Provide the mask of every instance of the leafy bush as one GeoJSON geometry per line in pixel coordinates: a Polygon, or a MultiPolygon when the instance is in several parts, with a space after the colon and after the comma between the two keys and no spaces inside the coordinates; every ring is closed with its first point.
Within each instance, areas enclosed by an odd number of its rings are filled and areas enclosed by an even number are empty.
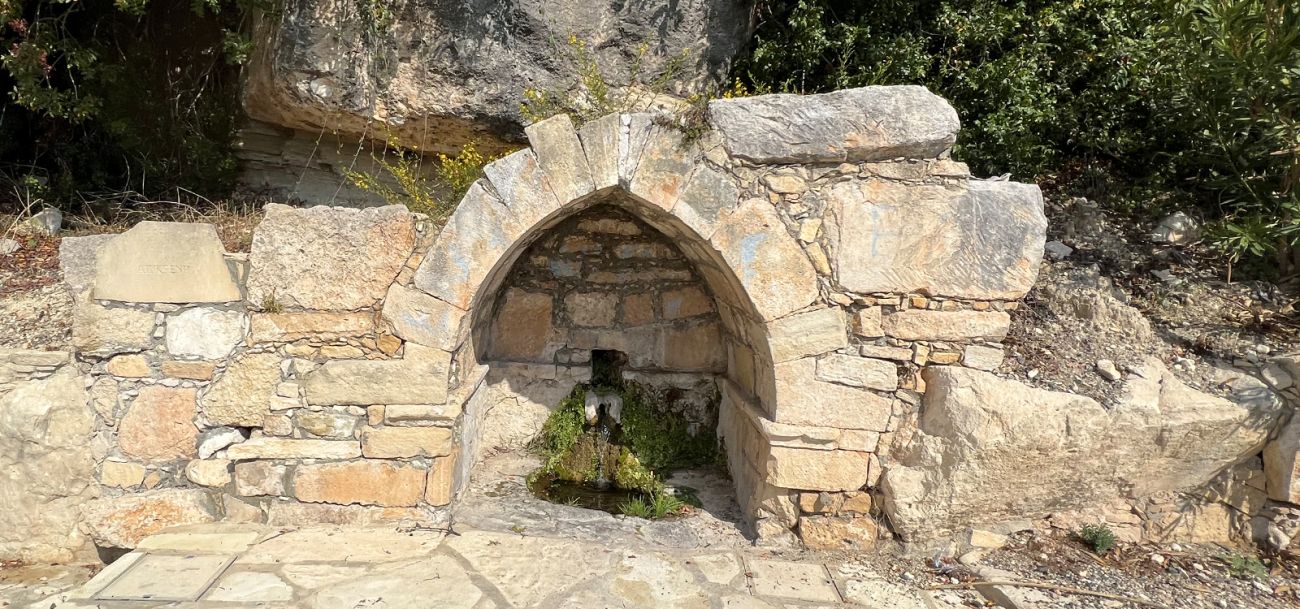
{"type": "Polygon", "coordinates": [[[1194,204],[1215,224],[1211,236],[1232,258],[1273,256],[1282,276],[1300,270],[1300,203],[1296,203],[1300,176],[1300,3],[1277,0],[1092,0],[1086,3],[1039,0],[761,0],[760,23],[750,50],[734,64],[736,76],[755,91],[817,92],[876,84],[922,84],[953,102],[964,122],[955,153],[982,174],[1010,173],[1021,179],[1047,179],[1123,212],[1165,213],[1170,207],[1194,204]]]}
{"type": "Polygon", "coordinates": [[[1114,547],[1116,543],[1116,538],[1112,530],[1105,523],[1097,524],[1084,525],[1078,534],[1081,540],[1088,544],[1097,554],[1104,554],[1114,547]]]}
{"type": "Polygon", "coordinates": [[[48,186],[49,203],[69,208],[68,204],[103,193],[136,192],[144,199],[183,189],[216,198],[230,192],[236,169],[232,146],[238,112],[239,63],[247,59],[251,45],[240,30],[246,12],[270,7],[261,0],[195,0],[191,2],[26,0],[0,0],[0,88],[7,94],[0,106],[0,171],[12,181],[34,174],[48,186]]]}

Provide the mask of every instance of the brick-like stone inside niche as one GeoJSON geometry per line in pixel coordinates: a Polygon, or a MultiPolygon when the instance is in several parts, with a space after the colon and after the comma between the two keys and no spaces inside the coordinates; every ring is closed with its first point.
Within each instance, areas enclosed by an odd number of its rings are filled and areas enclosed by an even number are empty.
{"type": "Polygon", "coordinates": [[[698,270],[671,240],[613,202],[588,208],[552,228],[519,257],[498,292],[491,328],[488,355],[491,359],[541,363],[571,363],[575,352],[607,348],[628,353],[630,369],[714,372],[723,370],[726,361],[717,307],[698,270]]]}

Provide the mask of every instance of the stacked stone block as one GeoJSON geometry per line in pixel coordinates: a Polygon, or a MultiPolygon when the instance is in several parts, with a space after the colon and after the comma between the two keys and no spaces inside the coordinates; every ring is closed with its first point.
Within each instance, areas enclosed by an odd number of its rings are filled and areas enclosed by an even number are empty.
{"type": "Polygon", "coordinates": [[[718,427],[742,506],[762,538],[779,541],[799,535],[812,546],[870,545],[878,534],[875,494],[896,436],[913,424],[930,366],[997,367],[1008,320],[1006,312],[1034,281],[1045,229],[1041,199],[1035,186],[973,180],[963,165],[946,158],[959,124],[950,106],[919,87],[861,89],[814,97],[772,96],[712,102],[713,131],[695,140],[650,114],[610,115],[577,128],[563,115],[528,127],[531,147],[490,163],[439,232],[400,208],[349,209],[269,207],[245,262],[213,250],[186,252],[183,265],[170,262],[169,247],[128,233],[103,247],[131,251],[116,240],[138,239],[148,247],[97,273],[99,295],[82,297],[74,337],[98,384],[114,469],[130,471],[102,503],[101,532],[150,497],[188,505],[173,512],[200,518],[366,522],[384,518],[440,520],[480,454],[511,433],[531,434],[562,395],[590,376],[590,350],[613,349],[629,354],[631,375],[705,376],[722,391],[718,427]],[[170,281],[181,272],[201,273],[210,290],[177,303],[170,281]],[[126,292],[102,285],[106,277],[132,284],[126,292]],[[243,293],[230,301],[230,284],[243,293]]]}

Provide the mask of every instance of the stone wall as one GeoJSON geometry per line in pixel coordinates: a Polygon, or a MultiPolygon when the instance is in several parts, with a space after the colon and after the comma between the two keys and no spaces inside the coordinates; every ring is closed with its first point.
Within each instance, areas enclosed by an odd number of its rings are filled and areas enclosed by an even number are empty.
{"type": "Polygon", "coordinates": [[[62,366],[72,360],[68,352],[52,352],[29,350],[0,350],[0,398],[18,385],[27,382],[47,378],[62,366]]]}
{"type": "MultiPolygon", "coordinates": [[[[632,358],[630,374],[667,382],[705,379],[722,393],[717,425],[742,508],[763,542],[795,541],[818,547],[867,547],[891,531],[910,541],[953,533],[975,513],[993,520],[1041,517],[1079,505],[1072,485],[1042,486],[1002,511],[977,511],[981,491],[1035,481],[1012,467],[1019,446],[1037,451],[1030,463],[1061,468],[1107,445],[1101,432],[1053,444],[1013,424],[998,437],[982,424],[1021,416],[1040,425],[1086,421],[1091,428],[1125,430],[1138,465],[1093,487],[1087,501],[1099,502],[1131,492],[1187,492],[1259,452],[1280,416],[1272,389],[1258,389],[1252,403],[1192,395],[1153,372],[1134,372],[1132,417],[1144,424],[1123,426],[1076,396],[1041,393],[997,376],[1011,311],[1036,279],[1046,224],[1036,186],[976,178],[947,155],[959,128],[953,108],[920,87],[871,87],[815,96],[764,96],[711,102],[712,131],[693,141],[651,114],[613,115],[576,127],[563,115],[529,126],[530,147],[489,164],[441,230],[400,207],[357,209],[269,205],[246,260],[224,254],[208,226],[143,224],[103,244],[74,249],[96,272],[65,269],[81,285],[73,336],[102,443],[93,463],[101,499],[86,506],[84,528],[99,545],[129,548],[143,535],[171,524],[221,519],[290,522],[444,521],[477,461],[495,449],[523,446],[574,384],[589,379],[591,349],[615,349],[632,358]],[[1250,424],[1210,452],[1166,441],[1170,434],[1207,439],[1236,423],[1250,424]]],[[[1279,447],[1273,470],[1295,451],[1279,447]]]]}

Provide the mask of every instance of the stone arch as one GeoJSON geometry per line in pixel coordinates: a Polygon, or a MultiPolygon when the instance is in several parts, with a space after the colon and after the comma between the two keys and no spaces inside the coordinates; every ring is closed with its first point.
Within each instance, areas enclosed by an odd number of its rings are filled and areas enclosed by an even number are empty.
{"type": "MultiPolygon", "coordinates": [[[[446,488],[463,489],[484,436],[498,427],[490,416],[494,366],[483,345],[492,305],[507,275],[532,243],[568,217],[610,200],[673,241],[703,278],[718,309],[728,349],[717,422],[740,506],[761,538],[799,537],[814,546],[871,545],[879,528],[869,515],[881,496],[880,479],[893,460],[902,458],[919,410],[926,365],[996,366],[1009,317],[1004,310],[1033,284],[1042,250],[1042,199],[1035,186],[973,179],[964,165],[947,158],[959,125],[950,105],[920,87],[871,87],[815,96],[767,96],[710,102],[710,130],[696,140],[651,114],[612,114],[577,128],[563,115],[528,127],[529,147],[488,164],[423,256],[412,280],[394,284],[383,304],[383,316],[417,354],[430,347],[448,361],[445,417],[455,417],[459,462],[446,488]]],[[[582,378],[574,362],[548,362],[552,394],[539,393],[536,403],[551,408],[582,378]]],[[[533,398],[517,391],[517,404],[533,398]]]]}
{"type": "MultiPolygon", "coordinates": [[[[568,116],[558,116],[528,127],[531,146],[487,165],[484,177],[472,186],[425,257],[413,285],[432,297],[446,320],[434,346],[455,353],[452,396],[474,391],[488,373],[485,346],[494,301],[507,275],[527,249],[559,223],[599,204],[615,204],[672,241],[702,278],[716,306],[722,324],[726,355],[720,432],[727,444],[738,448],[753,441],[736,437],[735,425],[744,426],[746,435],[757,436],[762,430],[749,417],[771,416],[775,397],[772,354],[766,324],[814,305],[819,293],[817,273],[807,255],[769,201],[745,196],[716,137],[688,143],[678,129],[658,124],[649,114],[611,115],[575,129],[568,116]]],[[[468,404],[462,432],[461,485],[475,456],[481,414],[468,404]]],[[[751,494],[764,478],[756,471],[738,476],[742,494],[751,494]]],[[[555,373],[564,377],[564,365],[555,373]]]]}

